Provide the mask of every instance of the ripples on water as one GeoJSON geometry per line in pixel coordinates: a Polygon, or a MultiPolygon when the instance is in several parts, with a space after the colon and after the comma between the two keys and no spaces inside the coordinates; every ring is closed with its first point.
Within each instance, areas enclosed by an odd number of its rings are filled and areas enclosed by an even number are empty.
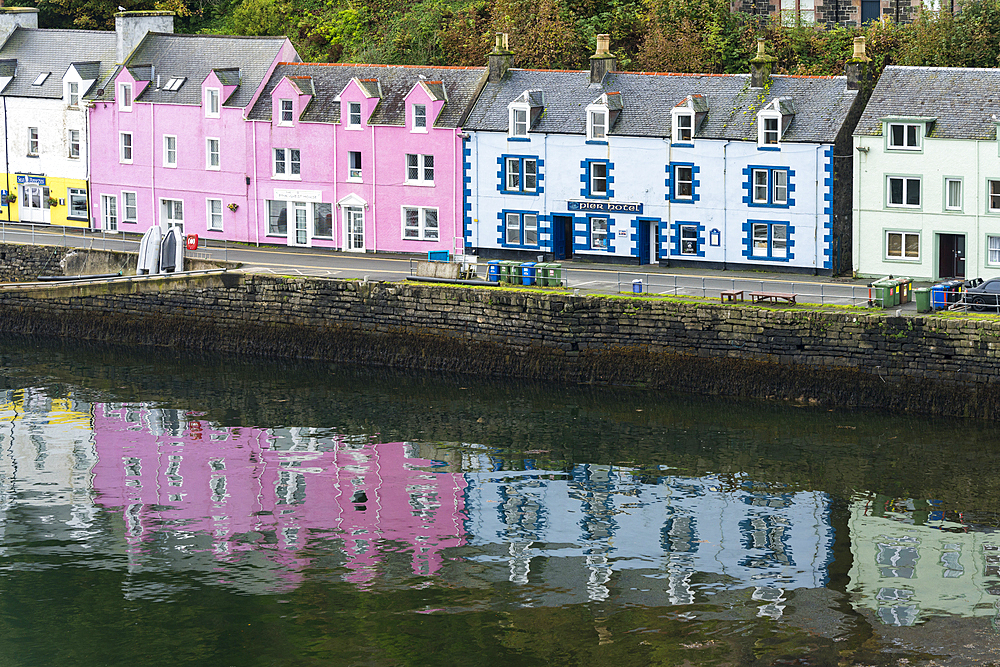
{"type": "Polygon", "coordinates": [[[74,348],[17,340],[0,343],[0,573],[0,654],[5,665],[96,664],[592,665],[967,664],[996,659],[1000,571],[994,427],[982,424],[657,394],[625,389],[565,387],[448,377],[418,377],[361,369],[74,348]]]}

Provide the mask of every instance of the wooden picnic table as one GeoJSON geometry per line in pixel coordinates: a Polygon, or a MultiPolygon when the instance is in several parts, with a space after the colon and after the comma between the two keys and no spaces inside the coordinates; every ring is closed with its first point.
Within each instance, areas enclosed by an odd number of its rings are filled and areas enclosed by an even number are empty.
{"type": "Polygon", "coordinates": [[[759,291],[757,292],[750,292],[749,296],[750,296],[753,303],[769,302],[776,303],[782,301],[793,304],[796,303],[797,294],[791,293],[767,292],[759,291]]]}
{"type": "Polygon", "coordinates": [[[744,290],[722,290],[720,294],[720,301],[724,303],[727,301],[733,302],[737,300],[742,302],[744,299],[744,290]]]}

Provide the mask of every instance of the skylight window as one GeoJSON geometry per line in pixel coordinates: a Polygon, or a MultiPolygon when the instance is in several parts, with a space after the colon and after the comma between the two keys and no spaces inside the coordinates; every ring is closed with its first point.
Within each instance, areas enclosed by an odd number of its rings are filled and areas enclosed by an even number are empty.
{"type": "Polygon", "coordinates": [[[48,76],[49,76],[50,72],[43,72],[36,77],[32,84],[34,86],[40,86],[44,83],[48,76]]]}
{"type": "Polygon", "coordinates": [[[167,82],[163,87],[163,90],[168,91],[177,91],[183,84],[186,80],[186,77],[177,77],[173,78],[170,78],[167,82]]]}

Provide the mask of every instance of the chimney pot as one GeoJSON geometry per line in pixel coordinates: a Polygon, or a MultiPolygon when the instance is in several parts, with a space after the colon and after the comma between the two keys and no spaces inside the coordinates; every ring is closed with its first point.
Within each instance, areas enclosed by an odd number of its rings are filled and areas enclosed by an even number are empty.
{"type": "Polygon", "coordinates": [[[853,43],[853,50],[852,60],[865,61],[871,60],[866,55],[866,40],[864,36],[859,36],[854,38],[853,43]]]}
{"type": "Polygon", "coordinates": [[[610,50],[610,34],[599,34],[597,37],[597,46],[596,55],[608,55],[610,50]]]}
{"type": "Polygon", "coordinates": [[[500,82],[512,64],[513,54],[508,47],[508,33],[496,33],[494,50],[488,54],[488,68],[487,81],[493,83],[500,82]]]}

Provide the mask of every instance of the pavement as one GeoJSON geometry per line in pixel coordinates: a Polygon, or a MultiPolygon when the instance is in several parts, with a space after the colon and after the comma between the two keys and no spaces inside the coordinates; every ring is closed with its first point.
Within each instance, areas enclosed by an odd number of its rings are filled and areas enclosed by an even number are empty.
{"type": "MultiPolygon", "coordinates": [[[[742,291],[745,300],[751,291],[795,294],[799,303],[867,306],[870,297],[867,279],[807,275],[755,270],[724,270],[652,265],[634,266],[609,265],[576,260],[561,262],[567,288],[586,293],[612,294],[631,293],[640,288],[634,281],[641,281],[642,293],[699,297],[717,299],[723,290],[742,291]]],[[[411,275],[416,261],[426,259],[426,255],[363,254],[316,248],[257,245],[201,239],[200,249],[188,253],[189,257],[241,263],[244,272],[323,277],[358,278],[379,281],[401,281],[411,275]]],[[[109,234],[99,230],[0,222],[0,242],[33,244],[137,252],[141,235],[132,233],[109,234]]],[[[915,301],[894,307],[901,311],[916,311],[915,301]]],[[[485,259],[478,263],[478,276],[486,277],[485,259]]],[[[915,283],[914,287],[927,286],[931,283],[915,283]]]]}

